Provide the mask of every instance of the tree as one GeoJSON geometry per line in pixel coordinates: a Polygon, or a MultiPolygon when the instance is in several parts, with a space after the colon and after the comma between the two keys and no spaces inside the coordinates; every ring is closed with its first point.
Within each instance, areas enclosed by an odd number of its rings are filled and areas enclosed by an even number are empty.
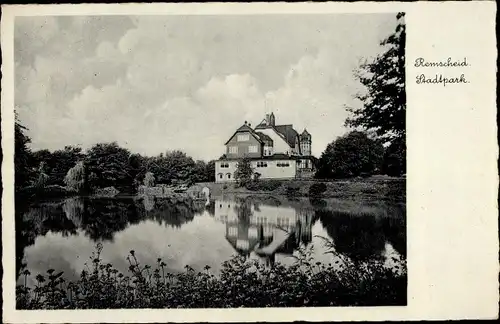
{"type": "Polygon", "coordinates": [[[155,184],[155,179],[153,173],[149,172],[148,171],[145,175],[144,180],[144,185],[147,187],[153,187],[155,184]]]}
{"type": "Polygon", "coordinates": [[[117,143],[113,142],[114,143],[98,144],[94,145],[87,153],[85,160],[86,171],[88,178],[88,184],[91,189],[103,188],[113,186],[119,188],[130,188],[133,183],[133,176],[129,173],[130,169],[129,164],[130,153],[127,149],[119,147],[117,143]]]}
{"type": "Polygon", "coordinates": [[[47,184],[54,185],[64,185],[64,179],[69,170],[79,161],[83,159],[84,155],[79,147],[66,146],[63,150],[58,150],[51,152],[45,149],[34,152],[33,157],[35,165],[44,165],[44,171],[48,176],[47,184]]]}
{"type": "Polygon", "coordinates": [[[183,152],[179,151],[171,151],[156,157],[154,157],[148,160],[150,170],[156,175],[158,183],[164,183],[169,184],[178,181],[185,181],[192,182],[195,168],[195,161],[183,152]]]}
{"type": "Polygon", "coordinates": [[[404,18],[404,13],[398,13],[397,18],[398,22],[395,32],[380,43],[385,47],[385,52],[378,56],[370,63],[366,62],[362,64],[355,74],[361,83],[365,86],[366,92],[358,94],[354,97],[362,103],[362,108],[356,109],[349,106],[347,110],[353,115],[346,120],[346,126],[358,127],[362,127],[368,130],[374,130],[380,137],[390,141],[396,138],[405,138],[405,132],[406,104],[405,81],[405,48],[406,38],[404,18]]]}
{"type": "Polygon", "coordinates": [[[47,174],[45,170],[46,168],[44,162],[42,162],[39,167],[37,171],[37,175],[33,181],[33,186],[39,190],[41,190],[45,188],[48,184],[49,180],[49,176],[47,174]]]}
{"type": "Polygon", "coordinates": [[[69,170],[68,170],[67,174],[64,179],[64,182],[67,188],[72,191],[77,192],[82,192],[85,188],[85,167],[83,161],[79,161],[74,167],[69,170]]]}
{"type": "Polygon", "coordinates": [[[333,142],[329,144],[319,160],[319,167],[315,177],[320,178],[340,178],[353,177],[363,175],[369,175],[379,170],[381,165],[384,152],[383,146],[379,140],[369,138],[366,133],[358,131],[352,131],[346,135],[338,138],[333,142]]]}
{"type": "Polygon", "coordinates": [[[16,114],[15,128],[14,126],[15,135],[14,146],[14,158],[15,180],[15,190],[17,191],[29,185],[29,181],[30,182],[34,174],[32,167],[33,161],[32,153],[28,145],[32,140],[24,133],[27,129],[18,122],[16,114]]]}
{"type": "Polygon", "coordinates": [[[234,176],[237,184],[237,186],[242,187],[247,186],[252,180],[252,176],[253,178],[254,171],[251,165],[251,161],[249,157],[246,156],[239,160],[234,176]]]}
{"type": "Polygon", "coordinates": [[[208,162],[206,166],[206,181],[209,182],[215,182],[215,160],[212,160],[208,162]]]}
{"type": "Polygon", "coordinates": [[[400,138],[393,140],[385,150],[384,159],[382,167],[382,173],[392,176],[398,176],[406,173],[406,145],[405,140],[400,138]]]}

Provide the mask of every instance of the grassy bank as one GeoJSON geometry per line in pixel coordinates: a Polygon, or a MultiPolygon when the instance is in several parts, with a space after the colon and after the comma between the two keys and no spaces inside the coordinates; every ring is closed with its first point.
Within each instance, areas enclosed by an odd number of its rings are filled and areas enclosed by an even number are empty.
{"type": "Polygon", "coordinates": [[[386,200],[398,202],[406,202],[406,179],[402,178],[389,178],[373,177],[367,178],[343,180],[321,180],[305,179],[283,180],[260,180],[249,188],[245,187],[238,187],[233,183],[202,183],[210,188],[213,195],[232,194],[267,194],[284,196],[303,197],[312,197],[310,189],[312,185],[324,183],[325,187],[325,191],[319,194],[316,194],[314,198],[340,198],[378,200],[386,200]]]}
{"type": "MultiPolygon", "coordinates": [[[[115,308],[199,308],[337,306],[406,305],[407,276],[405,262],[400,262],[396,267],[386,268],[382,262],[374,261],[362,264],[355,263],[344,257],[334,259],[333,264],[312,263],[311,258],[307,253],[300,254],[295,264],[288,268],[278,264],[271,268],[267,268],[257,261],[246,261],[240,257],[236,257],[224,263],[220,275],[216,276],[211,273],[208,265],[202,272],[196,272],[190,266],[185,266],[185,272],[173,274],[167,272],[167,265],[159,258],[156,266],[142,265],[132,250],[127,258],[130,265],[128,274],[122,274],[110,264],[103,264],[100,254],[102,248],[98,247],[96,252],[91,257],[91,266],[82,272],[79,280],[67,283],[62,272],[49,269],[46,275],[36,275],[36,287],[27,287],[25,283],[16,288],[17,309],[86,309],[115,308]]],[[[27,270],[23,270],[24,282],[31,273],[27,270]]]]}

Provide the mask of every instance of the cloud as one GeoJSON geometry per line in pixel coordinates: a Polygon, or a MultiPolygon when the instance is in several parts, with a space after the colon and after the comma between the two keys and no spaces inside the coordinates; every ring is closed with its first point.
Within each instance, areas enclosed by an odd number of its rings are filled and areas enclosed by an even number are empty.
{"type": "Polygon", "coordinates": [[[85,148],[99,142],[115,141],[135,152],[151,155],[179,148],[196,158],[218,158],[223,152],[223,143],[245,120],[257,124],[267,112],[275,111],[278,123],[293,124],[299,132],[306,127],[313,137],[313,153],[319,155],[327,144],[345,131],[343,124],[346,117],[345,104],[351,104],[359,86],[352,73],[361,59],[375,55],[379,51],[378,42],[390,32],[395,22],[393,15],[348,16],[307,15],[283,16],[203,16],[93,17],[23,18],[16,22],[16,88],[15,102],[21,120],[29,129],[33,148],[59,149],[67,145],[80,145],[85,148]]]}

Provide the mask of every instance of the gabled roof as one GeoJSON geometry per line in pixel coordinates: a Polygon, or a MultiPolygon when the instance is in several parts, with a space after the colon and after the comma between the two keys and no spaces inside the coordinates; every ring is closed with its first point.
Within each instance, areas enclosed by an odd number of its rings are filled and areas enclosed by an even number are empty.
{"type": "Polygon", "coordinates": [[[253,129],[246,124],[245,124],[241,126],[236,130],[236,132],[240,132],[245,131],[253,132],[253,129]]]}
{"type": "Polygon", "coordinates": [[[259,136],[251,127],[246,124],[240,126],[235,132],[227,141],[224,145],[227,145],[232,138],[238,133],[241,132],[249,132],[255,139],[261,143],[263,143],[259,136]]]}
{"type": "Polygon", "coordinates": [[[293,125],[289,124],[290,125],[279,125],[275,126],[275,129],[284,136],[287,142],[292,148],[295,147],[296,141],[298,138],[298,133],[293,129],[293,125]]]}

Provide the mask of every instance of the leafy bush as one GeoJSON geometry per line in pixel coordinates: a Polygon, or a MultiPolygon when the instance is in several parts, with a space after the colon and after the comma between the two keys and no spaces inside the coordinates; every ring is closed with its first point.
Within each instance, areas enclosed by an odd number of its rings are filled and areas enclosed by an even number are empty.
{"type": "Polygon", "coordinates": [[[277,180],[256,180],[249,182],[246,186],[247,190],[258,191],[273,191],[281,187],[282,183],[281,181],[277,180]]]}
{"type": "Polygon", "coordinates": [[[288,184],[286,188],[286,196],[290,198],[292,198],[300,196],[300,188],[298,185],[292,184],[288,184]]]}
{"type": "Polygon", "coordinates": [[[287,267],[278,263],[270,268],[255,260],[246,260],[239,256],[223,263],[220,275],[217,276],[210,272],[209,266],[198,272],[187,264],[183,273],[169,273],[165,262],[159,258],[154,269],[148,265],[141,264],[132,250],[127,258],[129,265],[129,275],[122,274],[110,264],[103,264],[101,257],[102,244],[91,257],[92,265],[82,272],[78,281],[66,283],[62,272],[56,273],[53,269],[49,269],[46,276],[40,274],[36,276],[36,284],[34,288],[26,286],[27,278],[31,274],[27,269],[23,269],[24,283],[17,286],[16,299],[18,309],[62,309],[145,308],[199,308],[268,307],[301,306],[339,306],[406,305],[406,262],[400,261],[396,267],[389,268],[379,261],[359,265],[340,255],[334,255],[332,263],[324,264],[312,261],[311,251],[300,250],[295,263],[287,267]]]}
{"type": "Polygon", "coordinates": [[[312,197],[321,197],[326,190],[327,190],[327,187],[325,183],[319,182],[321,183],[314,183],[310,186],[309,191],[309,196],[312,197]]]}

